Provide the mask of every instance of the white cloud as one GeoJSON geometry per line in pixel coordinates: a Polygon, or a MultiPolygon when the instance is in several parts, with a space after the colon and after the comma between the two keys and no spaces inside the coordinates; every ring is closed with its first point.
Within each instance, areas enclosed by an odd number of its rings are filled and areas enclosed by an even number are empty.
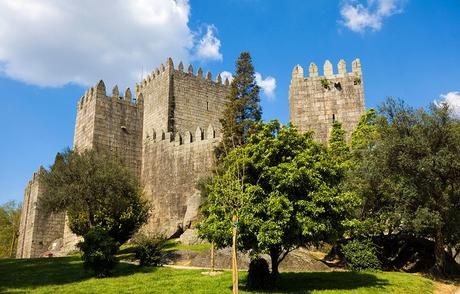
{"type": "MultiPolygon", "coordinates": [[[[190,62],[197,46],[202,46],[211,37],[212,44],[221,44],[213,35],[213,29],[204,36],[204,42],[194,43],[195,33],[189,28],[190,8],[188,0],[100,0],[96,1],[88,0],[0,0],[0,73],[15,79],[41,86],[58,86],[70,83],[85,85],[95,84],[97,80],[103,78],[108,86],[119,83],[123,86],[131,86],[140,79],[142,72],[153,70],[170,55],[176,61],[190,62]]],[[[202,55],[201,59],[208,59],[207,55],[202,55]]]]}
{"type": "Polygon", "coordinates": [[[264,79],[262,78],[261,74],[256,72],[255,75],[256,82],[257,84],[262,90],[269,100],[273,100],[275,98],[276,80],[274,77],[269,76],[264,79]]]}
{"type": "Polygon", "coordinates": [[[460,118],[460,92],[458,91],[451,91],[453,92],[449,92],[446,94],[441,94],[440,97],[441,101],[435,101],[435,105],[439,105],[442,103],[446,103],[448,104],[453,116],[457,118],[460,118]]]}
{"type": "Polygon", "coordinates": [[[220,52],[221,43],[219,39],[215,37],[216,29],[213,25],[208,25],[206,30],[206,34],[200,39],[197,45],[196,52],[196,58],[203,60],[222,60],[222,55],[220,52]]]}
{"type": "Polygon", "coordinates": [[[223,81],[225,81],[227,78],[231,84],[231,81],[232,83],[233,77],[232,73],[231,73],[227,71],[224,71],[220,73],[222,80],[223,81]]]}
{"type": "MultiPolygon", "coordinates": [[[[263,79],[261,74],[257,72],[255,74],[255,79],[257,84],[268,99],[271,100],[275,99],[276,80],[273,76],[269,76],[264,79],[263,79]]],[[[225,78],[228,78],[230,83],[233,79],[233,74],[227,71],[224,71],[220,73],[222,80],[225,80],[225,78]]]]}
{"type": "Polygon", "coordinates": [[[377,31],[381,29],[384,19],[395,14],[402,13],[406,0],[368,0],[366,4],[363,4],[356,0],[346,0],[342,2],[340,11],[342,18],[341,23],[352,31],[361,33],[370,28],[373,31],[377,31]]]}

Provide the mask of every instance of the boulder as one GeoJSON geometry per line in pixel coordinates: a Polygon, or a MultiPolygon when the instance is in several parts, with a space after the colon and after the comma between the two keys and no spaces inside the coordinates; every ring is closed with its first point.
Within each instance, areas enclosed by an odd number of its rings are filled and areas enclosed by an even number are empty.
{"type": "Polygon", "coordinates": [[[49,247],[48,246],[48,250],[53,252],[61,250],[61,249],[63,245],[63,239],[61,238],[59,238],[57,239],[52,242],[51,243],[49,247]]]}
{"type": "Polygon", "coordinates": [[[202,244],[206,243],[206,241],[202,239],[199,238],[197,233],[197,229],[188,229],[180,236],[179,241],[184,245],[193,245],[202,244]]]}

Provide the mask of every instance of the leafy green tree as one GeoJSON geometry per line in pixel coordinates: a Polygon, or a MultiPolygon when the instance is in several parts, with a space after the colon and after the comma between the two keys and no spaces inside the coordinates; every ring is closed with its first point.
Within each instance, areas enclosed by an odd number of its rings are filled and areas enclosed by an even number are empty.
{"type": "Polygon", "coordinates": [[[259,95],[260,89],[255,80],[255,72],[249,52],[242,52],[236,62],[236,68],[231,85],[231,90],[225,110],[224,110],[222,119],[220,120],[223,134],[221,143],[216,149],[217,158],[219,159],[226,155],[230,150],[236,147],[241,146],[246,143],[251,135],[256,132],[258,123],[261,122],[262,114],[259,95]]]}
{"type": "MultiPolygon", "coordinates": [[[[353,233],[356,238],[362,235],[368,236],[382,233],[385,229],[385,223],[391,209],[388,212],[391,195],[390,189],[391,185],[381,174],[386,172],[383,165],[374,154],[378,151],[375,147],[378,138],[377,125],[378,116],[374,109],[369,109],[361,118],[356,128],[352,134],[350,151],[351,155],[350,160],[351,160],[344,184],[346,190],[353,191],[358,194],[361,200],[362,204],[356,211],[356,216],[359,220],[353,228],[353,233]],[[376,216],[378,211],[379,218],[376,216]]],[[[387,227],[391,233],[391,228],[387,227]]]]}
{"type": "Polygon", "coordinates": [[[350,163],[349,161],[351,156],[349,147],[346,142],[345,137],[345,131],[342,127],[342,123],[336,120],[334,120],[332,127],[331,135],[330,137],[328,146],[332,156],[334,159],[343,164],[345,169],[350,163]]]}
{"type": "MultiPolygon", "coordinates": [[[[242,52],[236,62],[236,69],[231,86],[231,91],[221,120],[222,130],[222,139],[219,145],[214,149],[218,165],[215,171],[218,175],[222,173],[222,167],[220,162],[232,149],[241,147],[247,142],[249,137],[257,131],[258,124],[261,120],[262,111],[260,105],[259,88],[256,82],[254,69],[249,52],[242,52]]],[[[214,247],[224,243],[224,239],[218,230],[210,230],[202,229],[201,236],[205,236],[211,243],[211,270],[214,270],[214,247]]],[[[236,264],[236,239],[237,231],[235,226],[233,230],[232,254],[233,284],[234,291],[237,291],[238,283],[236,264]]],[[[215,212],[211,209],[202,209],[205,219],[211,219],[216,217],[215,212]]],[[[206,201],[208,192],[204,185],[198,185],[201,191],[202,196],[206,201]]],[[[237,214],[233,214],[232,219],[237,223],[237,214]]],[[[242,178],[237,178],[235,183],[241,183],[242,178]]],[[[239,177],[239,174],[232,175],[239,177]]],[[[205,206],[208,206],[205,201],[205,206]]]]}
{"type": "Polygon", "coordinates": [[[377,137],[376,123],[377,121],[377,114],[375,109],[371,109],[367,110],[365,114],[361,117],[359,122],[355,130],[353,131],[351,141],[351,149],[355,151],[364,150],[370,149],[373,145],[377,137]]]}
{"type": "Polygon", "coordinates": [[[0,257],[9,257],[11,258],[15,256],[19,231],[21,209],[20,205],[13,201],[10,201],[0,206],[0,257]]]}
{"type": "Polygon", "coordinates": [[[93,269],[98,276],[106,276],[114,264],[115,259],[113,255],[118,247],[132,237],[135,232],[148,220],[148,203],[143,199],[140,188],[135,178],[127,168],[111,153],[94,150],[86,150],[82,152],[77,152],[68,150],[62,154],[58,154],[51,168],[42,172],[41,179],[44,189],[43,195],[39,204],[45,211],[52,212],[66,211],[69,220],[68,225],[72,232],[83,237],[84,241],[78,245],[84,251],[82,257],[87,265],[93,269]]]}
{"type": "Polygon", "coordinates": [[[335,161],[326,148],[314,142],[311,133],[301,134],[293,127],[282,127],[276,120],[261,127],[259,132],[253,135],[243,147],[232,150],[222,161],[224,173],[214,177],[209,187],[209,202],[205,209],[205,215],[213,215],[203,221],[199,227],[200,231],[212,232],[224,236],[222,246],[229,243],[231,223],[231,214],[238,214],[239,241],[239,249],[248,250],[253,254],[268,253],[271,258],[273,277],[277,278],[279,264],[291,250],[299,246],[320,241],[333,241],[342,236],[347,227],[350,214],[359,203],[354,193],[342,193],[338,186],[342,179],[342,166],[335,161]]]}
{"type": "Polygon", "coordinates": [[[66,211],[69,221],[69,227],[76,235],[83,236],[92,227],[97,226],[107,231],[111,237],[122,244],[128,240],[147,220],[148,214],[148,206],[146,200],[142,196],[140,188],[135,178],[113,154],[95,150],[86,150],[82,152],[67,151],[57,155],[55,162],[42,176],[44,191],[40,204],[46,211],[55,212],[66,211]]]}
{"type": "Polygon", "coordinates": [[[370,149],[362,153],[363,161],[355,172],[355,179],[360,179],[355,187],[365,200],[363,210],[364,214],[374,219],[388,234],[402,232],[433,239],[435,243],[435,253],[436,261],[433,270],[438,273],[444,274],[448,272],[446,265],[446,246],[453,247],[459,242],[460,218],[458,211],[460,204],[460,140],[459,121],[451,116],[448,106],[444,104],[439,106],[432,105],[428,110],[415,110],[394,99],[388,99],[381,108],[382,116],[376,120],[376,137],[370,149]]]}
{"type": "Polygon", "coordinates": [[[117,263],[116,254],[120,245],[116,240],[109,235],[107,231],[99,227],[95,226],[90,228],[88,232],[84,236],[84,242],[79,242],[78,246],[82,252],[82,258],[84,262],[84,266],[90,270],[94,271],[95,275],[101,278],[106,277],[111,275],[113,269],[117,263]]]}

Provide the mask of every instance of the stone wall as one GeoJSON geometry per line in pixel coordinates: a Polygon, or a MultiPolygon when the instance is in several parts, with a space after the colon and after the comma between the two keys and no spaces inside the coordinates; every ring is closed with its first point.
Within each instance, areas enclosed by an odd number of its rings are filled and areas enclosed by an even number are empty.
{"type": "Polygon", "coordinates": [[[328,141],[334,120],[340,121],[346,133],[346,139],[350,140],[351,135],[364,111],[364,96],[361,66],[359,59],[355,59],[352,64],[352,71],[347,73],[347,67],[345,61],[341,60],[338,65],[338,73],[334,75],[332,64],[327,60],[324,65],[324,75],[319,77],[318,68],[313,62],[309,67],[309,78],[304,77],[303,69],[299,64],[294,68],[289,91],[290,121],[303,132],[311,130],[314,131],[314,138],[319,141],[324,143],[328,141]]]}
{"type": "Polygon", "coordinates": [[[42,256],[49,248],[53,241],[57,239],[62,238],[64,229],[64,213],[54,214],[47,214],[43,212],[38,205],[38,203],[43,191],[40,182],[40,172],[35,172],[31,180],[26,186],[23,205],[21,213],[17,252],[16,255],[17,258],[32,258],[42,256]]]}
{"type": "Polygon", "coordinates": [[[142,181],[144,188],[144,194],[151,203],[151,215],[148,224],[145,229],[150,232],[161,233],[169,237],[189,227],[192,222],[196,219],[201,199],[200,193],[196,188],[197,180],[201,177],[210,173],[214,163],[213,150],[219,139],[213,127],[209,126],[206,131],[198,127],[194,133],[189,132],[179,133],[162,132],[153,139],[144,142],[144,158],[142,172],[142,181]]]}
{"type": "Polygon", "coordinates": [[[216,81],[212,81],[212,74],[208,71],[205,78],[200,67],[196,76],[194,74],[191,65],[187,73],[183,72],[180,65],[179,69],[174,71],[173,78],[174,113],[173,118],[174,131],[184,132],[188,130],[194,130],[198,127],[207,127],[208,125],[219,126],[223,111],[227,102],[227,98],[230,93],[230,88],[227,81],[223,84],[219,74],[216,81]]]}

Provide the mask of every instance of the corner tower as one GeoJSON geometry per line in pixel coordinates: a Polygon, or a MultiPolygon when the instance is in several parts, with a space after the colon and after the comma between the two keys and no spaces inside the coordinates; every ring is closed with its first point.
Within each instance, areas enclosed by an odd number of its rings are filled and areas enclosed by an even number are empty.
{"type": "Polygon", "coordinates": [[[340,121],[346,133],[346,140],[350,140],[351,134],[356,127],[359,120],[364,111],[364,97],[363,82],[360,59],[357,59],[352,62],[352,68],[351,72],[347,72],[347,66],[345,60],[340,60],[338,64],[338,73],[334,74],[333,67],[330,61],[327,60],[324,64],[323,76],[319,75],[317,64],[310,63],[308,77],[305,77],[303,69],[300,65],[296,65],[293,71],[289,91],[290,122],[302,132],[309,131],[314,131],[314,139],[323,143],[327,143],[331,132],[333,122],[336,120],[340,121]]]}
{"type": "Polygon", "coordinates": [[[81,150],[96,148],[107,150],[113,152],[119,156],[136,177],[140,177],[141,161],[141,143],[143,111],[143,103],[142,99],[133,98],[129,88],[126,89],[124,96],[120,94],[117,86],[114,86],[111,95],[106,95],[106,87],[102,79],[95,86],[90,88],[80,99],[77,105],[77,115],[74,136],[74,148],[81,150]]]}

